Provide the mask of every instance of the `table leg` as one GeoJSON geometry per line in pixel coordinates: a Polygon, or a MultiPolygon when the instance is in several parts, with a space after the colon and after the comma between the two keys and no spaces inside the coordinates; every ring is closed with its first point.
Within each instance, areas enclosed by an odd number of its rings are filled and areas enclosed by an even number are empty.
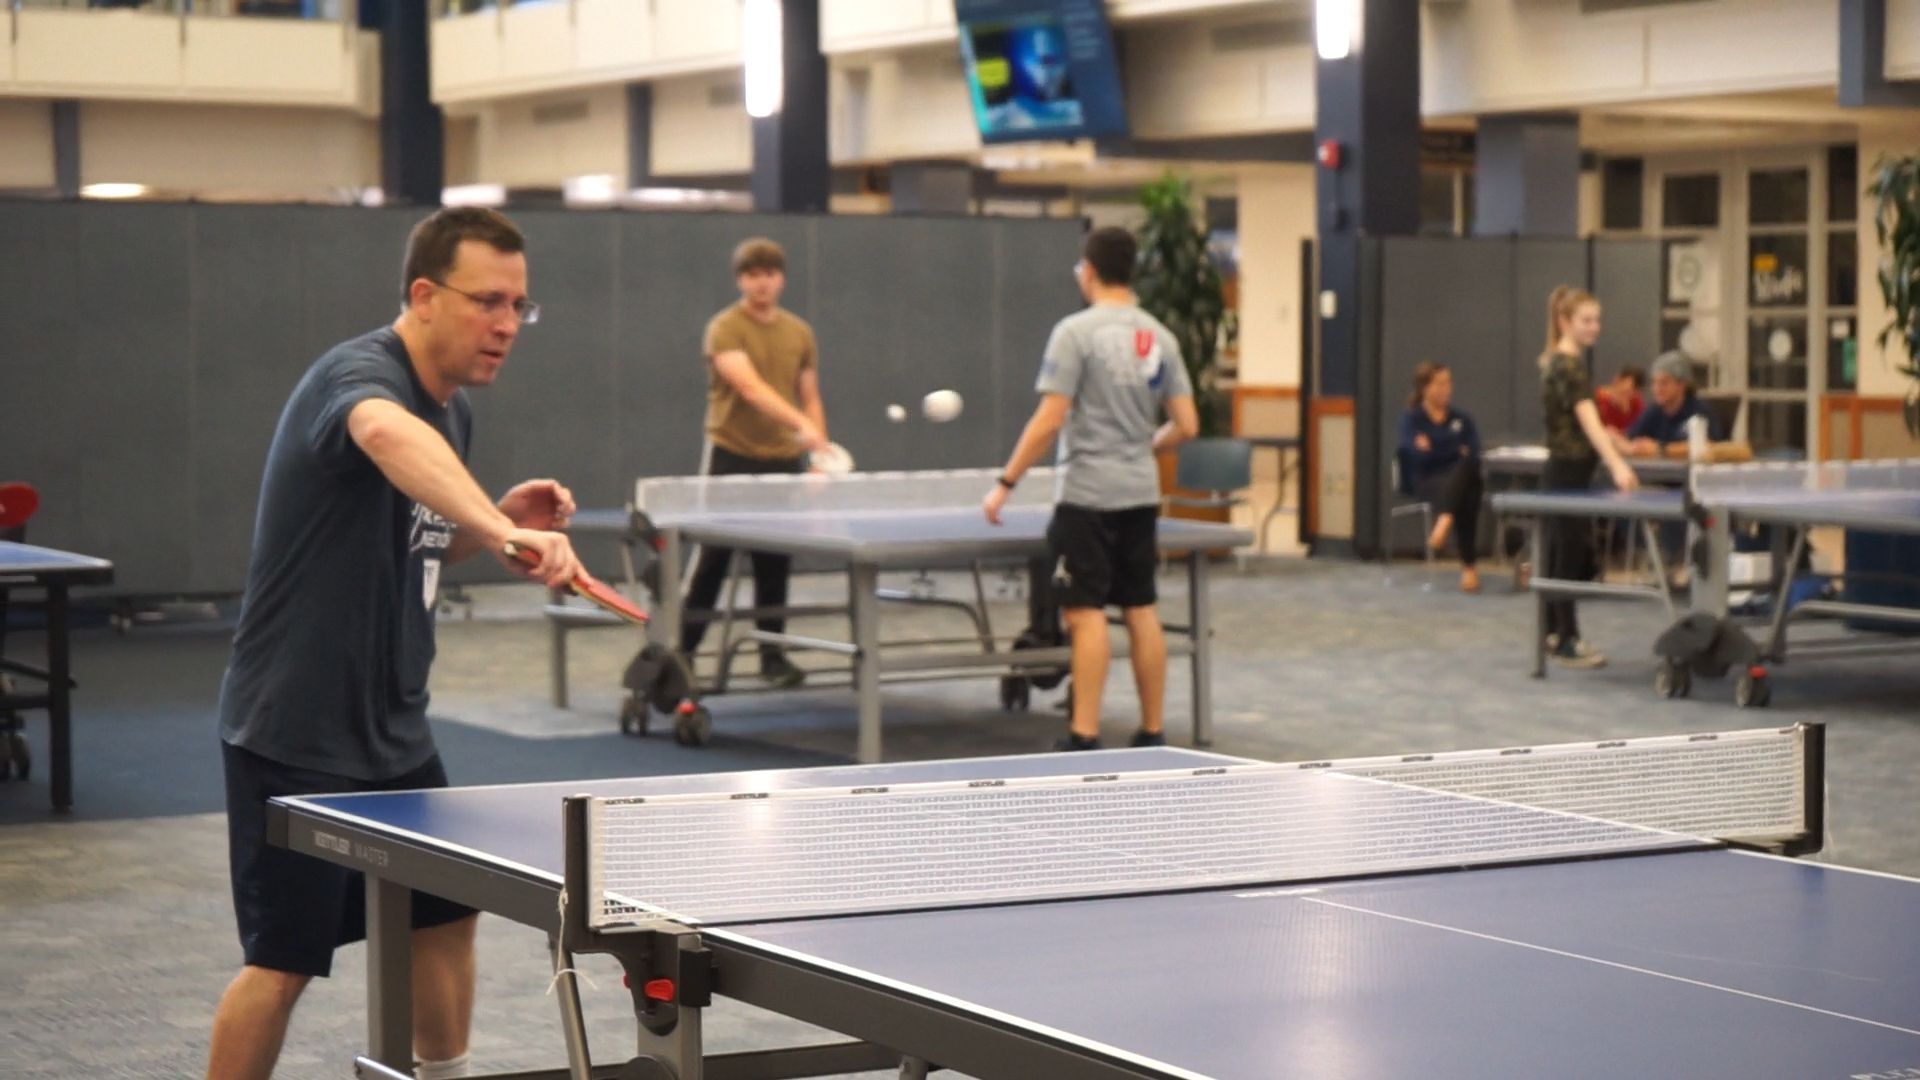
{"type": "Polygon", "coordinates": [[[1693,610],[1707,612],[1718,618],[1724,618],[1728,615],[1730,586],[1729,577],[1732,548],[1731,515],[1723,509],[1715,508],[1709,510],[1706,526],[1707,565],[1701,569],[1693,594],[1693,610]]]}
{"type": "Polygon", "coordinates": [[[568,685],[566,628],[557,620],[549,619],[549,655],[551,700],[554,708],[565,709],[569,707],[568,685]]]}
{"type": "Polygon", "coordinates": [[[655,616],[648,622],[647,635],[651,643],[669,649],[677,649],[684,616],[682,588],[685,547],[679,530],[668,528],[661,532],[661,543],[658,553],[659,567],[655,616]]]}
{"type": "Polygon", "coordinates": [[[366,879],[368,1034],[368,1055],[378,1063],[410,1074],[413,1063],[412,1032],[412,977],[411,889],[369,874],[366,879]]]}
{"type": "Polygon", "coordinates": [[[858,710],[858,741],[857,760],[861,763],[875,763],[882,760],[880,678],[880,658],[878,625],[879,615],[877,598],[878,568],[870,564],[855,563],[849,569],[849,604],[851,639],[856,651],[853,657],[853,678],[858,710]]]}
{"type": "Polygon", "coordinates": [[[64,584],[50,583],[46,585],[47,644],[49,681],[49,715],[52,803],[54,812],[69,812],[73,803],[71,751],[71,712],[68,590],[64,584]]]}
{"type": "Polygon", "coordinates": [[[563,1038],[569,1062],[568,1077],[572,1080],[591,1080],[591,1057],[581,1007],[574,955],[563,946],[557,935],[550,937],[549,946],[553,957],[554,977],[562,1024],[563,1038]]]}
{"type": "Polygon", "coordinates": [[[1211,644],[1212,634],[1210,620],[1209,564],[1205,551],[1195,550],[1187,554],[1189,586],[1188,622],[1192,645],[1190,656],[1193,742],[1198,748],[1212,745],[1211,644]]]}
{"type": "Polygon", "coordinates": [[[1532,674],[1534,678],[1545,678],[1547,662],[1547,617],[1549,598],[1547,589],[1541,585],[1540,579],[1546,576],[1545,549],[1544,535],[1546,526],[1544,517],[1536,515],[1531,523],[1529,545],[1533,581],[1531,586],[1535,601],[1534,664],[1532,674]]]}

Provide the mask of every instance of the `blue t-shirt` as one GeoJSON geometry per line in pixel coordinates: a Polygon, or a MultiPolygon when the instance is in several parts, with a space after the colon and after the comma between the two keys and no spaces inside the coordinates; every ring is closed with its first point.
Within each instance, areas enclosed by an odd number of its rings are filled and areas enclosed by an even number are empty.
{"type": "Polygon", "coordinates": [[[1673,443],[1686,442],[1688,438],[1686,422],[1696,415],[1708,417],[1709,440],[1722,441],[1728,437],[1701,403],[1697,395],[1689,392],[1676,412],[1670,415],[1656,403],[1649,403],[1625,433],[1627,439],[1650,438],[1663,447],[1673,443]]]}
{"type": "Polygon", "coordinates": [[[440,431],[464,461],[471,431],[469,404],[461,390],[443,407],[421,386],[399,335],[385,327],[336,346],[313,364],[293,390],[278,423],[267,457],[244,598],[219,702],[221,739],[276,762],[363,780],[389,780],[423,765],[436,752],[426,718],[428,672],[435,654],[434,605],[440,569],[454,526],[396,489],[348,434],[347,416],[355,404],[375,397],[394,402],[440,431]]]}
{"type": "Polygon", "coordinates": [[[1449,407],[1445,421],[1436,423],[1423,406],[1415,405],[1402,415],[1398,442],[1408,474],[1402,480],[1410,488],[1448,472],[1463,458],[1463,446],[1467,456],[1478,459],[1482,453],[1477,430],[1471,417],[1459,409],[1449,407]],[[1416,435],[1425,435],[1429,444],[1429,450],[1418,450],[1415,441],[1416,435]]]}

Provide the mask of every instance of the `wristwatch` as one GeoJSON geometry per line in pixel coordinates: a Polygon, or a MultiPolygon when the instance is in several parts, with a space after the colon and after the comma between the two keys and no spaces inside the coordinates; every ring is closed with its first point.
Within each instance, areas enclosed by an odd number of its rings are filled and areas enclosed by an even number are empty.
{"type": "Polygon", "coordinates": [[[1010,491],[1014,489],[1017,485],[1017,481],[1009,480],[1004,474],[996,478],[998,485],[1010,491]]]}

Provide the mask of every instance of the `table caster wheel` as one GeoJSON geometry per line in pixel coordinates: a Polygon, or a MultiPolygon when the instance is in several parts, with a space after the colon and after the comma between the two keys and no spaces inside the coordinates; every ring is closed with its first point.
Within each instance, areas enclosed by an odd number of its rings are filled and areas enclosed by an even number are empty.
{"type": "Polygon", "coordinates": [[[1684,663],[1662,658],[1656,669],[1654,684],[1655,690],[1661,697],[1669,699],[1689,697],[1691,687],[1691,668],[1684,663]]]}
{"type": "Polygon", "coordinates": [[[650,719],[650,710],[647,703],[630,690],[623,698],[619,715],[620,729],[623,735],[642,737],[648,734],[650,719]]]}
{"type": "Polygon", "coordinates": [[[711,714],[704,707],[687,701],[675,711],[674,734],[675,742],[682,746],[698,747],[707,745],[711,740],[712,722],[711,714]]]}
{"type": "Polygon", "coordinates": [[[1771,693],[1770,681],[1765,671],[1760,669],[1754,669],[1742,674],[1735,685],[1734,699],[1737,706],[1741,708],[1755,708],[1764,707],[1770,703],[1771,693]]]}

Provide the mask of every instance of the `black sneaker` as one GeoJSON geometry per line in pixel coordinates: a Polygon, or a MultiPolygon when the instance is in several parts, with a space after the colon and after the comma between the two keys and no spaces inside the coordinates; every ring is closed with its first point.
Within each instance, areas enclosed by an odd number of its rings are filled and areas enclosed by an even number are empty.
{"type": "Polygon", "coordinates": [[[802,684],[806,678],[806,672],[791,662],[783,652],[768,652],[761,655],[760,672],[763,680],[775,688],[784,689],[796,687],[802,684]]]}
{"type": "Polygon", "coordinates": [[[1055,744],[1055,750],[1065,752],[1101,749],[1098,737],[1088,738],[1069,732],[1067,736],[1055,744]]]}
{"type": "Polygon", "coordinates": [[[1135,732],[1130,741],[1130,747],[1151,747],[1164,746],[1166,742],[1164,731],[1155,731],[1151,732],[1141,729],[1135,732]]]}

